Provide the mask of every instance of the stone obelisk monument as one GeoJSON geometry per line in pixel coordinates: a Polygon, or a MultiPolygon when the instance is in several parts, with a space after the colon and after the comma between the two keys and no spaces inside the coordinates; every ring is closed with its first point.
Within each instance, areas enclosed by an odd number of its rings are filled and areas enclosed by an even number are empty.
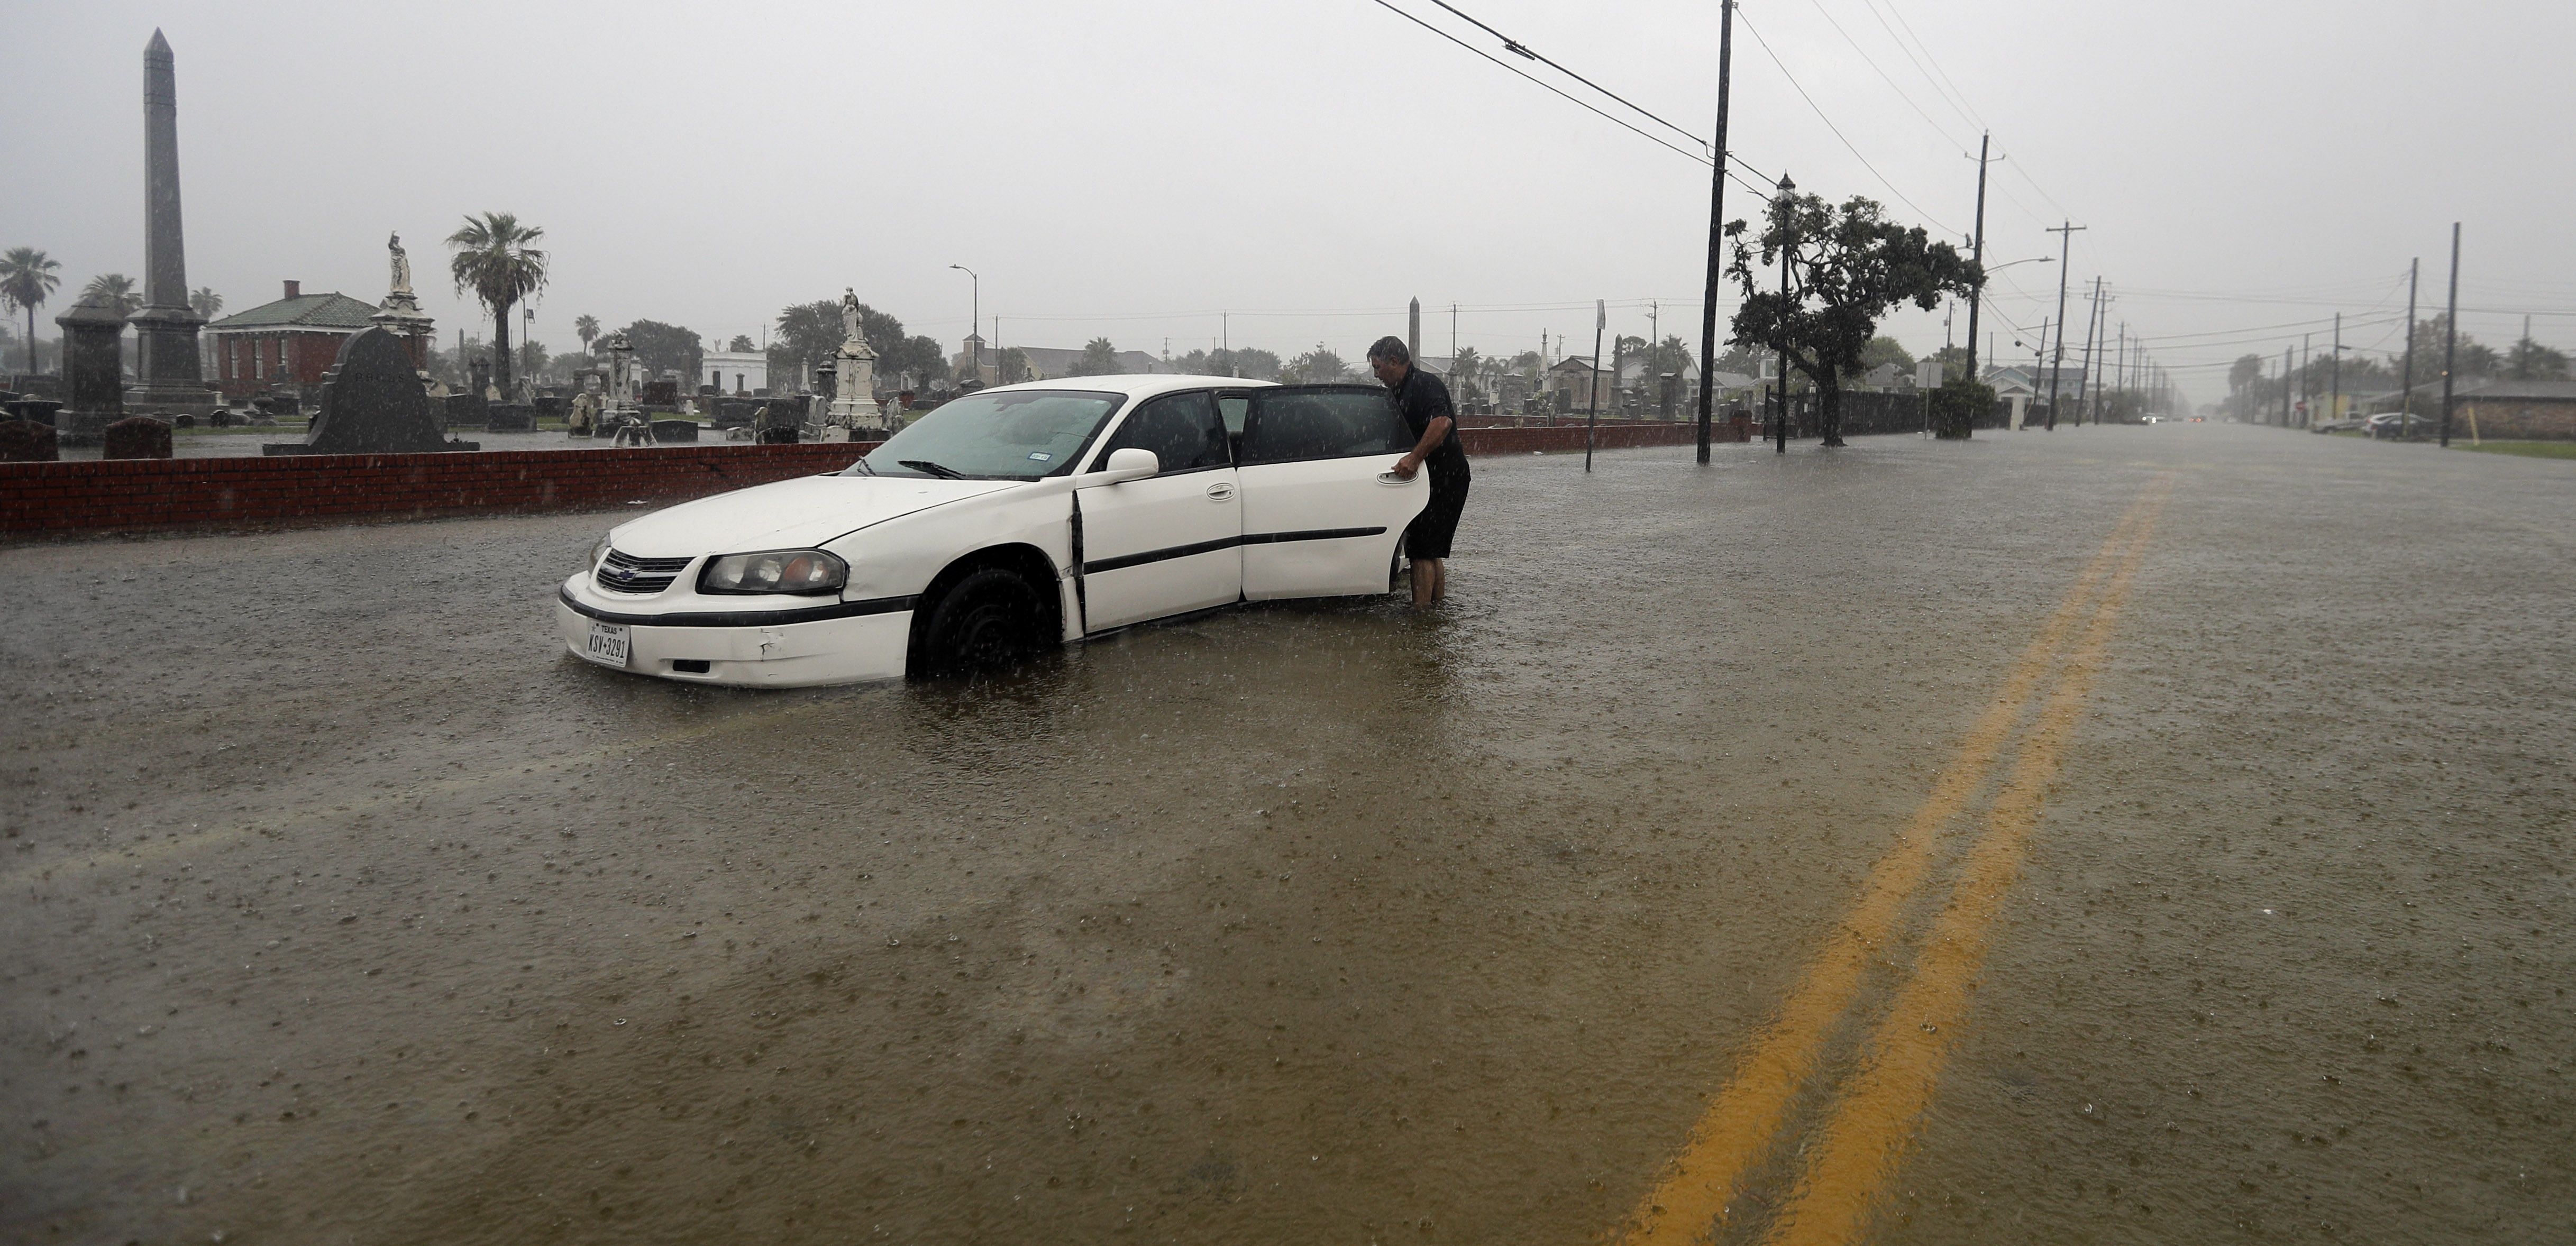
{"type": "Polygon", "coordinates": [[[185,270],[177,142],[174,56],[165,38],[157,29],[144,54],[144,102],[146,175],[145,304],[127,318],[137,331],[137,383],[129,389],[124,403],[129,411],[208,415],[219,403],[216,393],[202,382],[197,338],[203,319],[191,309],[185,270]]]}

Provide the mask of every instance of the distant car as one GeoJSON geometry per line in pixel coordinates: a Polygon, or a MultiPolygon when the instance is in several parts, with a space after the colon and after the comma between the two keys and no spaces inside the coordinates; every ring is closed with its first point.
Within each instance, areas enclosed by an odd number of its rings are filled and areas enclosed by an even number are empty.
{"type": "Polygon", "coordinates": [[[2312,425],[2311,431],[2320,434],[2354,432],[2366,432],[2366,420],[2361,417],[2349,417],[2312,425]]]}
{"type": "Polygon", "coordinates": [[[2387,412],[2368,417],[2364,431],[2374,438],[2420,437],[2437,422],[2428,417],[2412,413],[2387,412]],[[2401,417],[2404,422],[2402,431],[2400,425],[2401,417]]]}
{"type": "Polygon", "coordinates": [[[2163,417],[2155,415],[2144,415],[2141,422],[2145,424],[2156,424],[2164,422],[2163,417]]]}
{"type": "Polygon", "coordinates": [[[838,474],[789,480],[688,502],[616,526],[558,591],[557,633],[573,654],[609,667],[681,681],[781,687],[853,682],[968,668],[1137,623],[1252,600],[1387,593],[1404,529],[1428,502],[1428,473],[1397,480],[1390,470],[1416,442],[1385,388],[1373,385],[1281,386],[1232,378],[1134,375],[1072,378],[989,388],[951,399],[838,474]]]}

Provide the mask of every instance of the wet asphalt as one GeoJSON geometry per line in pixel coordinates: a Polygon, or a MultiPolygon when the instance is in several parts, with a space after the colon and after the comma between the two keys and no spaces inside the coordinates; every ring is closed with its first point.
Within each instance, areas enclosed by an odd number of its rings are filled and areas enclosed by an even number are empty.
{"type": "MultiPolygon", "coordinates": [[[[2576,465],[2211,424],[1719,451],[1707,468],[1682,449],[1480,460],[1446,609],[1420,617],[1387,601],[1247,607],[1126,633],[980,680],[759,694],[654,682],[586,666],[552,639],[551,592],[612,517],[587,515],[9,547],[0,675],[0,1240],[35,1242],[1602,1242],[1637,1230],[1637,1217],[2029,645],[2143,493],[2170,489],[2007,890],[1929,1099],[1864,1207],[1858,1236],[1880,1242],[2538,1242],[2576,1239],[2576,898],[2570,884],[2576,465]]],[[[1674,1240],[1787,1241],[1801,1171],[1923,954],[1981,824],[1961,817],[1725,1215],[1674,1240]]]]}

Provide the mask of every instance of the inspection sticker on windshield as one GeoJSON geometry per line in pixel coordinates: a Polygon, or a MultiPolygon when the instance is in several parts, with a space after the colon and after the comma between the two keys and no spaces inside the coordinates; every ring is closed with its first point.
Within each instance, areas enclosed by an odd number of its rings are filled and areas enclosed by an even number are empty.
{"type": "Polygon", "coordinates": [[[615,625],[593,621],[591,626],[583,656],[601,664],[622,668],[628,666],[630,649],[630,627],[623,625],[615,625]]]}
{"type": "Polygon", "coordinates": [[[1052,456],[1050,452],[1038,451],[1029,453],[1028,458],[1034,461],[1047,461],[1051,460],[1052,456]]]}

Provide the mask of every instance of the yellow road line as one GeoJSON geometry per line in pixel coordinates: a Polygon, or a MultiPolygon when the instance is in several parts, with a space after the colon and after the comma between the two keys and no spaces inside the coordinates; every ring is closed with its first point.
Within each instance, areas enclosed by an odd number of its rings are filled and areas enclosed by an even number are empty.
{"type": "Polygon", "coordinates": [[[25,865],[0,873],[0,886],[53,879],[56,873],[140,864],[210,849],[254,834],[280,832],[297,825],[342,818],[440,796],[462,793],[686,741],[811,711],[825,702],[810,700],[773,710],[751,711],[642,738],[625,740],[536,763],[533,774],[526,763],[480,773],[457,776],[333,804],[292,811],[196,832],[144,841],[61,860],[25,865]]]}
{"type": "Polygon", "coordinates": [[[2027,847],[2145,550],[2164,496],[2157,491],[2089,627],[2041,710],[1988,820],[1989,829],[1973,847],[1952,900],[1938,919],[1908,981],[1865,1045],[1863,1063],[1810,1149],[1806,1170],[1766,1240],[1769,1246],[1836,1246],[1857,1241],[1869,1225],[1871,1209],[1898,1167],[1964,1024],[1995,920],[2027,847]]]}
{"type": "Polygon", "coordinates": [[[1737,1185],[1769,1147],[1794,1096],[1810,1075],[1827,1036],[1861,988],[1872,951],[1884,944],[1931,863],[1936,835],[1977,793],[2067,634],[2091,606],[2095,587],[2120,560],[2120,551],[2154,506],[2153,489],[2131,506],[2009,672],[1994,702],[1976,720],[1933,789],[1889,851],[1874,866],[1850,915],[1835,927],[1771,1022],[1759,1031],[1728,1085],[1709,1106],[1682,1151],[1626,1222],[1625,1242],[1642,1243],[1691,1242],[1724,1217],[1737,1185]]]}

